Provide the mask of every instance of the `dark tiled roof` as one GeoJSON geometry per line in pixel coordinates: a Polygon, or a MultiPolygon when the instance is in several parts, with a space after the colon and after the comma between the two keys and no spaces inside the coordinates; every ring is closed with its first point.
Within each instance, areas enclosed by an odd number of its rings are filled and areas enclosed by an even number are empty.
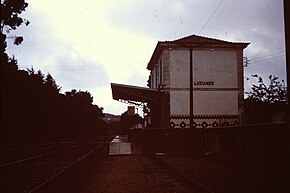
{"type": "Polygon", "coordinates": [[[237,47],[243,49],[247,47],[249,43],[245,43],[233,42],[226,41],[212,38],[200,36],[194,34],[189,36],[188,36],[178,39],[171,41],[158,41],[158,42],[153,53],[151,58],[148,64],[147,69],[151,69],[151,68],[159,57],[163,50],[168,48],[171,47],[209,47],[213,46],[218,47],[237,47]]]}
{"type": "Polygon", "coordinates": [[[171,41],[165,41],[163,42],[168,42],[172,43],[176,42],[191,43],[231,43],[231,42],[215,39],[207,37],[204,37],[193,34],[193,35],[188,36],[181,38],[171,41]]]}

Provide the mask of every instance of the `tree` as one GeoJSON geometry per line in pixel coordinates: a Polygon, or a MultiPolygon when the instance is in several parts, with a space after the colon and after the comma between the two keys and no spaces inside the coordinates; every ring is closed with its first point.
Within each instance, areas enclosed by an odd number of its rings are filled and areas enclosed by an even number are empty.
{"type": "Polygon", "coordinates": [[[65,98],[66,109],[64,114],[65,118],[64,119],[68,121],[67,123],[75,138],[92,138],[99,135],[103,135],[107,134],[107,127],[105,122],[100,118],[104,115],[103,112],[103,108],[92,104],[93,98],[88,91],[84,91],[73,89],[73,90],[65,92],[64,98],[65,98]]]}
{"type": "Polygon", "coordinates": [[[23,19],[19,16],[25,9],[29,5],[23,0],[1,0],[1,11],[0,18],[1,16],[0,49],[0,56],[1,78],[1,137],[1,146],[6,143],[21,142],[24,133],[19,132],[19,128],[28,121],[21,122],[24,118],[21,108],[26,105],[20,103],[20,101],[25,100],[19,95],[22,95],[23,87],[27,78],[27,72],[18,70],[17,60],[13,57],[9,57],[6,52],[7,42],[7,38],[14,39],[14,44],[19,45],[23,41],[23,37],[20,36],[8,37],[7,36],[11,31],[17,29],[20,25],[24,23],[28,25],[30,21],[23,19]]]}
{"type": "Polygon", "coordinates": [[[121,129],[124,131],[128,130],[131,127],[138,124],[143,122],[143,118],[139,115],[137,114],[131,115],[130,116],[126,110],[121,116],[120,121],[121,125],[121,129]]]}
{"type": "Polygon", "coordinates": [[[286,103],[287,101],[287,90],[284,84],[284,80],[281,82],[277,80],[280,79],[276,76],[270,75],[268,77],[270,81],[268,86],[265,84],[262,78],[256,74],[251,76],[258,79],[258,85],[253,84],[251,88],[253,90],[245,93],[249,95],[248,96],[247,99],[253,102],[262,102],[271,104],[276,103],[286,103]]]}
{"type": "Polygon", "coordinates": [[[44,84],[51,92],[52,90],[52,93],[59,93],[59,92],[61,88],[62,87],[59,87],[56,83],[56,82],[53,77],[52,77],[50,73],[48,73],[45,79],[44,84]]]}
{"type": "MultiPolygon", "coordinates": [[[[26,0],[1,0],[1,36],[0,41],[1,46],[0,50],[1,54],[1,65],[4,61],[6,62],[8,61],[8,57],[6,53],[5,52],[7,46],[7,42],[6,41],[7,37],[6,34],[8,34],[13,30],[17,29],[18,27],[24,23],[25,25],[29,25],[29,21],[20,17],[19,15],[26,9],[28,5],[29,4],[24,1],[26,0]]],[[[14,39],[14,44],[17,45],[21,44],[24,38],[21,36],[17,36],[13,37],[8,37],[14,39]]]]}
{"type": "Polygon", "coordinates": [[[269,80],[269,84],[264,83],[264,79],[256,74],[251,76],[258,80],[258,84],[253,84],[250,92],[246,92],[247,96],[248,95],[244,102],[245,102],[245,116],[247,123],[264,123],[268,122],[269,123],[275,121],[284,121],[286,114],[287,94],[287,89],[284,84],[284,81],[280,82],[278,77],[274,75],[268,75],[269,80]]]}
{"type": "MultiPolygon", "coordinates": [[[[27,20],[20,17],[19,15],[27,8],[28,5],[29,4],[24,1],[26,0],[1,0],[1,34],[5,30],[6,33],[10,33],[11,30],[14,30],[24,23],[26,24],[24,25],[29,25],[30,22],[27,20]]],[[[23,37],[21,36],[16,36],[14,39],[14,44],[18,45],[23,41],[23,37]]]]}
{"type": "Polygon", "coordinates": [[[73,89],[70,91],[65,92],[65,96],[69,98],[73,101],[74,101],[75,104],[81,107],[87,107],[91,106],[93,101],[93,97],[91,95],[88,91],[78,91],[78,93],[76,89],[73,89]]]}

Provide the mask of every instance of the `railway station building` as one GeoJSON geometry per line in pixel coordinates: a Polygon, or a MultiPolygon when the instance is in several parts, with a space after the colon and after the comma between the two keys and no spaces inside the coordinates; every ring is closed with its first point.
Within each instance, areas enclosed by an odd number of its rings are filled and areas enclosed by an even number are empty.
{"type": "Polygon", "coordinates": [[[179,129],[188,128],[191,126],[195,128],[203,128],[231,126],[239,125],[243,123],[243,116],[244,108],[243,104],[244,94],[243,50],[250,44],[248,43],[231,42],[195,35],[191,35],[186,37],[171,41],[159,41],[156,46],[151,58],[148,63],[147,68],[150,72],[147,88],[113,83],[111,85],[113,99],[132,104],[142,106],[145,113],[146,122],[146,126],[155,127],[169,127],[179,129]]]}

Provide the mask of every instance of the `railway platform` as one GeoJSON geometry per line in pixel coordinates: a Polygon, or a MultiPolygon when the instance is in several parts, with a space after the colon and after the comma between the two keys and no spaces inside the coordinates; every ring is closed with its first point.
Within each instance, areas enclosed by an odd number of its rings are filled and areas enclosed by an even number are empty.
{"type": "Polygon", "coordinates": [[[128,135],[118,135],[110,142],[109,151],[109,155],[113,156],[114,155],[132,155],[141,154],[141,148],[139,148],[137,144],[128,141],[128,135]]]}

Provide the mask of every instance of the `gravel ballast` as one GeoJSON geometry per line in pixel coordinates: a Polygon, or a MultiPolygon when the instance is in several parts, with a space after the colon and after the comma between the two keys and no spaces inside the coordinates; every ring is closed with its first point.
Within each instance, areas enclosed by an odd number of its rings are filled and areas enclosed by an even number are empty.
{"type": "Polygon", "coordinates": [[[105,161],[103,163],[88,182],[86,186],[84,186],[80,192],[91,193],[158,193],[169,193],[174,192],[178,193],[195,192],[186,187],[182,182],[180,182],[165,171],[155,166],[151,159],[145,156],[137,155],[132,155],[128,156],[111,156],[105,161]]]}
{"type": "MultiPolygon", "coordinates": [[[[199,192],[191,189],[181,181],[174,178],[164,171],[153,166],[153,162],[149,157],[141,155],[128,155],[126,156],[109,156],[107,160],[100,164],[92,176],[87,182],[85,186],[81,188],[80,192],[85,193],[150,193],[177,192],[175,193],[199,192]]],[[[200,157],[189,155],[163,155],[158,157],[172,167],[201,184],[205,186],[216,193],[285,193],[290,192],[289,186],[286,185],[286,181],[284,177],[253,170],[246,168],[242,168],[229,165],[207,159],[204,157],[200,157]]]]}

